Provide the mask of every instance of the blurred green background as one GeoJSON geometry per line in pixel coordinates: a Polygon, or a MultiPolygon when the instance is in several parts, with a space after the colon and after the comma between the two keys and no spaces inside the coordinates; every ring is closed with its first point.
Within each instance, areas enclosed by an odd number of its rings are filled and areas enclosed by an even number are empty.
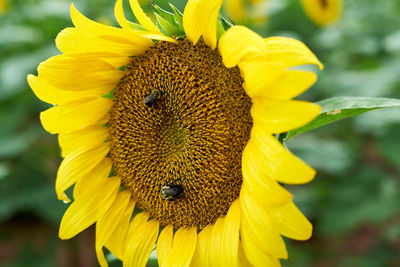
{"type": "MultiPolygon", "coordinates": [[[[45,132],[39,123],[39,112],[50,107],[35,97],[27,85],[26,78],[27,73],[36,73],[36,67],[42,61],[58,53],[53,41],[60,30],[71,25],[69,14],[70,0],[8,0],[8,8],[0,14],[0,266],[98,266],[94,251],[94,232],[92,228],[67,241],[59,240],[57,235],[59,223],[67,206],[58,200],[54,191],[56,172],[61,159],[56,137],[45,132]]],[[[288,241],[289,260],[281,262],[283,266],[400,266],[400,109],[388,109],[369,112],[358,117],[333,124],[295,138],[289,142],[290,149],[318,171],[315,181],[303,186],[290,187],[297,203],[314,225],[314,235],[308,242],[288,241]]],[[[298,0],[270,0],[266,10],[269,18],[263,25],[247,25],[264,36],[279,35],[293,37],[303,41],[310,47],[325,65],[325,70],[319,73],[318,83],[301,97],[315,101],[338,95],[391,97],[400,98],[400,0],[344,0],[344,11],[341,18],[336,24],[323,28],[316,27],[306,16],[298,0]]],[[[115,24],[113,16],[114,0],[75,0],[76,7],[90,18],[104,23],[115,24]]],[[[171,0],[182,11],[186,1],[171,0]]],[[[167,0],[156,1],[161,6],[167,9],[167,0]]],[[[111,259],[112,266],[121,266],[120,262],[111,259]]],[[[144,7],[149,11],[149,5],[142,1],[144,7]]],[[[154,260],[148,264],[154,266],[154,260]]]]}

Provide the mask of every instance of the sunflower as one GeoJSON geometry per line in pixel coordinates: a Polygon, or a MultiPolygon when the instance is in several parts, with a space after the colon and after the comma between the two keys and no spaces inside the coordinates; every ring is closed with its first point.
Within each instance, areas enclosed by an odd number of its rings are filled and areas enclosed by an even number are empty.
{"type": "Polygon", "coordinates": [[[342,11],[342,0],[301,0],[303,8],[308,17],[316,24],[320,26],[323,26],[331,24],[337,20],[340,16],[342,11]]]}
{"type": "Polygon", "coordinates": [[[250,23],[258,25],[265,24],[268,19],[267,8],[268,10],[268,4],[269,0],[227,0],[224,5],[224,9],[229,16],[234,22],[243,23],[250,23]]]}
{"type": "Polygon", "coordinates": [[[108,266],[102,250],[104,246],[127,266],[144,266],[155,246],[160,266],[279,266],[279,260],[288,258],[282,235],[293,239],[304,240],[310,237],[313,227],[292,202],[293,196],[280,184],[302,184],[310,181],[315,176],[315,171],[289,152],[277,139],[277,135],[307,123],[320,113],[320,106],[304,101],[290,100],[311,86],[316,80],[316,74],[291,67],[308,64],[323,65],[301,41],[280,37],[263,38],[245,27],[229,25],[218,15],[222,0],[189,0],[182,15],[173,5],[174,13],[165,12],[155,5],[157,27],[145,14],[136,0],[130,0],[130,5],[140,25],[128,21],[124,16],[122,0],[116,0],[115,15],[121,28],[106,26],[88,19],[71,6],[71,18],[75,27],[63,29],[56,38],[56,45],[63,54],[51,58],[38,65],[38,76],[28,75],[28,82],[38,98],[55,106],[41,113],[40,118],[44,128],[52,134],[58,134],[63,160],[58,170],[56,182],[56,192],[60,200],[70,202],[67,189],[73,186],[73,200],[62,218],[59,235],[63,239],[71,238],[96,222],[96,252],[101,266],[108,266]]]}

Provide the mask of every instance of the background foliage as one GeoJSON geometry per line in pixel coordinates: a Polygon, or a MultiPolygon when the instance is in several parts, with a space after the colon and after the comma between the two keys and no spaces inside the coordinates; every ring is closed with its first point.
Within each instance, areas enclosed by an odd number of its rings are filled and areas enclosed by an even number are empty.
{"type": "MultiPolygon", "coordinates": [[[[39,121],[39,112],[48,108],[47,104],[39,101],[29,89],[26,80],[27,73],[34,73],[38,63],[58,53],[53,42],[59,30],[71,25],[69,17],[69,0],[8,0],[8,9],[0,15],[0,237],[0,266],[98,266],[94,253],[93,228],[70,240],[62,241],[57,238],[58,225],[67,206],[57,200],[54,190],[54,181],[60,158],[56,137],[44,132],[39,121]]],[[[283,266],[400,266],[400,108],[371,111],[360,116],[330,125],[291,139],[287,146],[318,171],[316,179],[310,184],[289,188],[295,194],[295,201],[307,215],[314,224],[314,234],[311,240],[304,242],[288,241],[289,260],[283,262],[283,266]]],[[[297,0],[270,0],[267,11],[269,15],[267,22],[256,25],[247,25],[264,36],[279,35],[294,37],[303,41],[312,49],[325,65],[325,70],[319,73],[319,82],[301,98],[315,101],[339,95],[358,96],[400,97],[400,0],[345,0],[343,17],[337,23],[327,28],[319,28],[308,20],[297,0]]],[[[115,24],[113,17],[113,0],[75,0],[75,5],[90,18],[109,24],[115,24]]],[[[176,0],[171,2],[183,11],[184,1],[176,0]]],[[[156,1],[161,7],[167,8],[166,0],[156,1]]],[[[119,262],[111,259],[113,266],[120,266],[119,262]]],[[[151,260],[148,265],[155,266],[155,261],[151,260]]],[[[148,11],[149,5],[142,1],[148,11]]]]}

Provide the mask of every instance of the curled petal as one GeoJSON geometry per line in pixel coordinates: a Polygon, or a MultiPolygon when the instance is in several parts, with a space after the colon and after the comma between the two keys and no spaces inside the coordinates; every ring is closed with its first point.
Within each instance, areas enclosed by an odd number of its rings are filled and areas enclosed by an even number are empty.
{"type": "Polygon", "coordinates": [[[96,252],[99,262],[102,267],[107,267],[108,265],[103,252],[102,248],[118,224],[125,211],[127,206],[128,206],[131,194],[126,190],[119,193],[114,201],[103,217],[97,221],[96,228],[96,252]]]}
{"type": "Polygon", "coordinates": [[[241,236],[254,243],[258,247],[269,255],[275,258],[281,258],[286,259],[288,256],[284,242],[278,231],[275,227],[270,217],[262,205],[253,199],[247,191],[242,189],[240,196],[241,211],[243,215],[241,225],[241,236]]]}
{"type": "Polygon", "coordinates": [[[133,12],[136,18],[142,26],[148,30],[150,32],[156,33],[160,33],[161,34],[160,30],[156,27],[150,19],[144,12],[139,3],[137,0],[129,0],[130,5],[133,12]]]}
{"type": "Polygon", "coordinates": [[[62,162],[57,172],[56,187],[57,196],[61,200],[68,202],[70,201],[66,194],[63,192],[66,190],[78,181],[82,177],[100,163],[105,157],[109,151],[109,147],[107,143],[103,145],[87,151],[78,151],[74,153],[68,155],[62,162]]]}
{"type": "Polygon", "coordinates": [[[53,107],[45,111],[40,113],[40,119],[43,126],[47,131],[53,134],[58,133],[69,133],[98,123],[109,111],[112,105],[112,100],[100,97],[96,98],[87,98],[61,105],[53,107]]]}
{"type": "Polygon", "coordinates": [[[102,218],[105,213],[111,205],[116,197],[120,186],[120,178],[118,177],[104,179],[97,184],[91,186],[92,188],[82,195],[71,204],[65,213],[62,219],[59,232],[59,237],[62,239],[67,239],[71,238],[82,231],[101,218],[102,218]]]}
{"type": "Polygon", "coordinates": [[[260,57],[265,57],[266,53],[266,48],[265,43],[262,37],[257,34],[249,29],[243,26],[233,26],[224,33],[221,37],[219,41],[219,50],[223,60],[224,65],[228,68],[234,67],[239,64],[242,59],[256,59],[260,57]]]}
{"type": "Polygon", "coordinates": [[[202,1],[196,0],[189,0],[185,8],[183,16],[183,24],[185,32],[187,37],[193,44],[197,43],[201,35],[203,35],[204,42],[213,49],[215,49],[217,44],[217,19],[223,0],[206,0],[202,1]]]}
{"type": "Polygon", "coordinates": [[[264,171],[270,174],[271,177],[282,183],[293,184],[299,184],[306,183],[312,180],[315,175],[315,171],[305,163],[294,155],[279,143],[279,141],[264,129],[263,125],[254,124],[251,132],[251,136],[249,144],[251,143],[252,149],[257,156],[252,157],[256,166],[263,166],[264,171]]]}
{"type": "Polygon", "coordinates": [[[264,39],[265,41],[267,52],[267,59],[271,61],[275,61],[284,63],[288,66],[293,66],[309,64],[314,64],[318,66],[322,71],[323,65],[304,43],[295,39],[284,37],[270,37],[264,39]]]}
{"type": "Polygon", "coordinates": [[[281,133],[298,128],[310,122],[321,113],[321,107],[316,104],[304,101],[295,100],[287,101],[278,101],[263,99],[253,99],[253,105],[251,109],[251,113],[254,123],[262,124],[265,130],[271,133],[281,133]]]}
{"type": "Polygon", "coordinates": [[[284,205],[271,207],[268,210],[274,223],[279,230],[281,234],[292,239],[301,240],[306,240],[310,238],[312,234],[312,225],[307,219],[299,210],[293,202],[291,202],[284,205]]]}

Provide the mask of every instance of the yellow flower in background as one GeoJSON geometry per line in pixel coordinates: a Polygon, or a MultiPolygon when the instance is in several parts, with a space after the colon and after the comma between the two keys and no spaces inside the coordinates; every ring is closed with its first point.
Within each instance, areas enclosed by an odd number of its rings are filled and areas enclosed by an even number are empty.
{"type": "Polygon", "coordinates": [[[328,25],[336,21],[340,17],[342,10],[342,0],[301,0],[303,8],[310,19],[317,25],[322,26],[328,25]]]}
{"type": "Polygon", "coordinates": [[[74,27],[64,29],[57,37],[56,44],[62,55],[55,56],[38,65],[38,76],[28,75],[28,82],[38,98],[55,106],[41,113],[40,117],[44,128],[50,133],[57,134],[63,159],[57,174],[56,189],[59,200],[70,201],[65,191],[73,186],[73,201],[61,220],[59,236],[63,239],[71,238],[96,222],[96,252],[101,266],[108,266],[101,248],[106,247],[127,266],[145,266],[155,244],[159,266],[280,266],[279,260],[288,257],[282,236],[304,241],[312,235],[312,225],[294,205],[292,194],[279,184],[303,184],[313,179],[316,172],[281,145],[274,135],[297,128],[309,122],[320,113],[320,107],[312,103],[292,99],[306,90],[316,81],[315,73],[291,67],[308,64],[322,65],[310,50],[300,41],[282,37],[263,38],[246,27],[233,25],[222,34],[218,16],[222,1],[206,0],[189,0],[181,17],[178,13],[157,17],[164,26],[162,30],[147,17],[136,0],[130,0],[132,10],[141,26],[128,21],[124,16],[122,0],[116,0],[115,15],[121,28],[111,27],[89,20],[71,5],[71,16],[74,27]],[[171,17],[184,29],[184,37],[167,36],[172,24],[165,23],[171,17]]]}
{"type": "Polygon", "coordinates": [[[4,14],[6,11],[8,7],[8,5],[7,0],[0,0],[0,15],[4,14]]]}
{"type": "Polygon", "coordinates": [[[270,1],[264,0],[228,0],[224,2],[224,8],[228,16],[236,23],[248,23],[258,25],[265,24],[268,19],[268,2],[270,1]]]}

